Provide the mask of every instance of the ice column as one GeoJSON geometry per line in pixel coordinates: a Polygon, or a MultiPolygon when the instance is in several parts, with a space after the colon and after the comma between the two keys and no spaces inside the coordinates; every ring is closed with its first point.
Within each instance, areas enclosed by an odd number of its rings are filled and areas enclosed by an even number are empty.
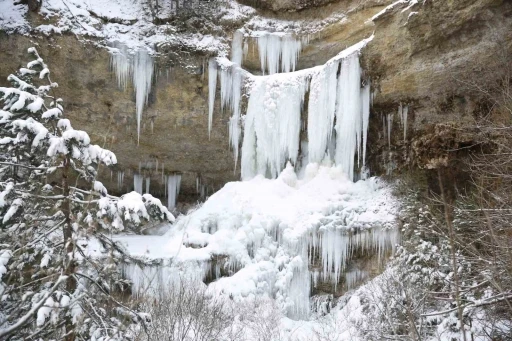
{"type": "Polygon", "coordinates": [[[142,195],[143,193],[143,176],[140,174],[134,174],[134,191],[142,195]]]}
{"type": "Polygon", "coordinates": [[[259,32],[256,36],[262,72],[264,74],[267,69],[268,74],[274,74],[280,72],[288,72],[295,71],[296,63],[300,53],[302,46],[301,40],[297,40],[292,36],[288,34],[263,32],[259,32]]]}
{"type": "Polygon", "coordinates": [[[231,51],[231,61],[236,64],[240,66],[242,65],[243,55],[243,34],[240,30],[236,30],[233,36],[231,51]]]}
{"type": "Polygon", "coordinates": [[[329,141],[332,137],[333,126],[335,114],[337,93],[336,92],[336,84],[337,82],[336,75],[338,67],[338,63],[330,63],[313,75],[311,81],[308,108],[308,153],[310,162],[320,163],[323,159],[325,155],[329,141]]]}
{"type": "Polygon", "coordinates": [[[150,177],[146,177],[145,180],[145,193],[149,194],[150,192],[150,179],[151,181],[150,177]]]}
{"type": "Polygon", "coordinates": [[[369,121],[371,96],[370,93],[371,84],[368,82],[361,91],[362,115],[363,125],[362,129],[363,135],[363,166],[367,165],[366,164],[366,151],[369,121]]]}
{"type": "Polygon", "coordinates": [[[177,201],[177,197],[179,193],[181,181],[181,175],[179,174],[172,174],[174,175],[169,175],[167,178],[167,188],[168,206],[167,204],[168,209],[172,209],[175,208],[177,201]]]}
{"type": "Polygon", "coordinates": [[[123,185],[124,179],[124,172],[120,171],[118,171],[117,174],[117,182],[118,190],[121,190],[123,185]]]}
{"type": "Polygon", "coordinates": [[[300,118],[308,82],[305,74],[297,73],[288,73],[257,78],[251,92],[245,121],[244,138],[242,146],[242,179],[249,179],[258,174],[275,178],[289,159],[294,165],[297,161],[300,139],[301,122],[300,118]]]}
{"type": "Polygon", "coordinates": [[[336,132],[337,136],[335,161],[338,166],[340,166],[350,179],[354,179],[354,163],[355,153],[359,145],[358,137],[362,128],[360,92],[360,68],[358,54],[354,53],[341,61],[341,69],[338,81],[338,96],[336,118],[336,132]]]}
{"type": "Polygon", "coordinates": [[[131,62],[127,50],[125,46],[121,44],[114,44],[117,50],[112,52],[110,56],[110,63],[112,68],[116,75],[118,85],[122,90],[126,89],[128,83],[131,75],[131,71],[132,67],[131,62]]]}
{"type": "Polygon", "coordinates": [[[152,83],[154,66],[153,65],[153,60],[146,50],[142,49],[135,54],[133,65],[133,82],[136,95],[137,132],[139,142],[140,137],[140,128],[142,115],[144,107],[147,103],[152,83]]]}
{"type": "Polygon", "coordinates": [[[227,107],[231,108],[232,115],[229,121],[229,135],[230,145],[233,150],[235,161],[235,170],[237,165],[239,149],[240,129],[240,105],[242,93],[243,74],[241,69],[235,64],[229,66],[223,65],[221,68],[221,108],[224,109],[227,107]]]}
{"type": "Polygon", "coordinates": [[[214,58],[211,58],[209,61],[208,71],[209,70],[208,76],[209,90],[209,104],[208,127],[208,133],[210,138],[212,125],[214,106],[215,102],[215,98],[217,83],[217,75],[218,73],[217,64],[214,58]]]}

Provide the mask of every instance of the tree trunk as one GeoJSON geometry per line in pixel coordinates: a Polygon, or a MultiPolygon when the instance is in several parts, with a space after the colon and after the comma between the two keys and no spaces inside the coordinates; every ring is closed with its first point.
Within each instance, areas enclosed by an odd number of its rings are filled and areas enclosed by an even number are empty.
{"type": "Polygon", "coordinates": [[[463,314],[463,309],[461,300],[460,295],[460,286],[457,263],[455,247],[455,234],[452,223],[450,212],[450,207],[447,200],[445,193],[444,188],[442,181],[441,171],[438,167],[438,178],[441,195],[444,207],[444,214],[446,222],[449,231],[449,239],[451,255],[452,265],[452,270],[454,273],[455,295],[458,313],[458,317],[460,325],[462,336],[463,341],[467,341],[464,325],[463,314]]]}
{"type": "MultiPolygon", "coordinates": [[[[67,275],[66,286],[66,290],[70,296],[76,289],[76,279],[72,276],[75,270],[76,265],[74,257],[74,250],[73,233],[71,215],[71,206],[69,182],[68,176],[69,174],[70,160],[67,155],[64,159],[64,163],[62,171],[62,181],[63,195],[64,197],[62,205],[62,211],[65,217],[65,223],[63,227],[64,249],[66,254],[65,261],[65,275],[67,275]]],[[[74,327],[71,316],[66,315],[65,328],[66,335],[65,338],[66,341],[75,341],[75,336],[74,327]]]]}

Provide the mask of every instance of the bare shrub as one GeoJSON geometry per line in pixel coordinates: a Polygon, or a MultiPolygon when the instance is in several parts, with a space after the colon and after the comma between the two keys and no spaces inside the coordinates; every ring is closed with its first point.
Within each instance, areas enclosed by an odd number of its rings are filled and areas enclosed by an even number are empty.
{"type": "Polygon", "coordinates": [[[148,324],[147,329],[139,334],[137,340],[143,340],[196,341],[233,340],[237,336],[236,331],[232,330],[232,326],[234,318],[234,313],[232,309],[221,296],[211,295],[203,285],[184,280],[171,287],[158,291],[155,296],[145,298],[142,304],[144,308],[151,316],[151,320],[148,324]]]}

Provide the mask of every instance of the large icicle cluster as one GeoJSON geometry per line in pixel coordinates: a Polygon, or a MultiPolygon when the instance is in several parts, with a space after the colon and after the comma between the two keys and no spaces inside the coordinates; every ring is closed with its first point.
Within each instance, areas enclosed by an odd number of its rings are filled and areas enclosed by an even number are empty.
{"type": "MultiPolygon", "coordinates": [[[[230,121],[230,141],[237,161],[240,135],[240,106],[242,87],[245,83],[249,99],[245,120],[242,150],[242,163],[241,167],[242,179],[249,179],[258,174],[275,178],[289,160],[295,165],[299,154],[304,98],[309,88],[308,115],[306,126],[308,134],[307,152],[310,162],[320,162],[328,156],[342,167],[351,180],[355,178],[356,161],[359,169],[364,169],[371,97],[369,80],[362,86],[361,68],[359,64],[359,51],[373,38],[371,37],[343,51],[323,65],[299,71],[265,76],[255,76],[245,71],[237,64],[222,58],[216,59],[221,71],[221,108],[230,107],[233,114],[230,121]]],[[[217,69],[210,61],[210,87],[216,86],[217,69]]],[[[214,88],[210,88],[210,118],[212,113],[215,94],[214,88]]]]}
{"type": "Polygon", "coordinates": [[[281,72],[290,72],[295,71],[297,61],[303,46],[308,41],[299,39],[288,33],[260,31],[256,31],[249,34],[246,40],[244,40],[244,33],[240,30],[236,30],[233,36],[231,51],[231,61],[236,64],[241,66],[243,61],[244,56],[248,53],[249,40],[257,45],[262,74],[266,73],[271,75],[281,72]]]}
{"type": "Polygon", "coordinates": [[[145,49],[139,49],[134,54],[130,54],[127,48],[121,44],[115,44],[115,48],[112,49],[111,58],[111,66],[116,75],[119,87],[124,90],[128,86],[128,81],[131,77],[134,88],[136,100],[137,134],[139,142],[140,136],[141,121],[144,107],[147,103],[153,81],[154,69],[153,59],[145,49]]]}
{"type": "Polygon", "coordinates": [[[301,127],[301,115],[305,93],[307,89],[307,73],[295,72],[296,73],[278,74],[265,77],[255,77],[251,90],[245,122],[242,150],[241,170],[243,179],[249,179],[259,174],[273,178],[277,177],[287,160],[291,160],[295,164],[297,160],[299,149],[299,138],[301,127]]]}
{"type": "Polygon", "coordinates": [[[279,33],[259,32],[255,32],[253,36],[257,39],[258,50],[261,68],[263,74],[267,73],[271,75],[280,72],[290,72],[295,71],[296,63],[302,48],[302,44],[301,40],[295,39],[292,35],[279,33]]]}

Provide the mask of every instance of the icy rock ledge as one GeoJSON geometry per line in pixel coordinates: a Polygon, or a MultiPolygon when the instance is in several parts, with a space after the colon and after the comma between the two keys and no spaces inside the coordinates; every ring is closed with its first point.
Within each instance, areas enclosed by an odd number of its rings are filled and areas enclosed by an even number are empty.
{"type": "Polygon", "coordinates": [[[305,169],[303,178],[299,179],[291,166],[287,166],[277,179],[268,179],[258,176],[249,181],[228,183],[195,211],[179,219],[164,236],[128,236],[119,238],[133,256],[148,260],[160,260],[159,266],[141,268],[132,264],[125,267],[125,273],[133,282],[132,292],[146,292],[170,285],[184,276],[199,281],[208,279],[210,289],[214,292],[228,295],[236,301],[251,300],[258,296],[272,297],[289,317],[296,319],[308,319],[310,307],[310,291],[312,283],[320,278],[335,285],[353,280],[346,266],[354,251],[383,255],[399,242],[399,234],[396,227],[395,216],[398,205],[391,193],[391,188],[377,178],[353,182],[337,167],[327,165],[309,164],[305,169]],[[309,271],[312,258],[321,259],[321,270],[309,271]]]}

